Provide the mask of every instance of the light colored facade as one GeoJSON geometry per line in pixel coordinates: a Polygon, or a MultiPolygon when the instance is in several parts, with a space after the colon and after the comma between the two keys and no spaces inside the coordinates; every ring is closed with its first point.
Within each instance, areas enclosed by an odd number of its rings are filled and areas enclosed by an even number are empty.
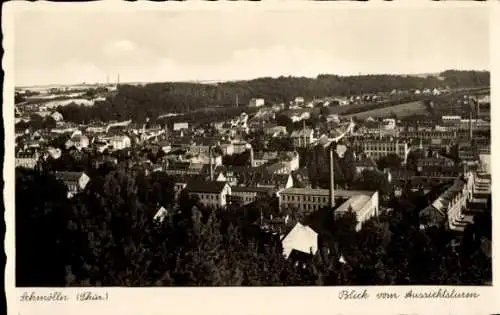
{"type": "Polygon", "coordinates": [[[269,190],[265,188],[255,187],[243,187],[233,186],[235,187],[231,187],[231,195],[233,199],[233,200],[237,200],[239,201],[244,205],[246,205],[256,201],[259,197],[269,195],[269,190]]]}
{"type": "Polygon", "coordinates": [[[396,126],[396,120],[392,118],[384,118],[382,122],[383,128],[386,130],[394,130],[396,126]]]}
{"type": "Polygon", "coordinates": [[[39,158],[39,154],[36,152],[19,152],[16,154],[15,161],[15,167],[21,167],[30,169],[34,169],[37,164],[39,158]]]}
{"type": "Polygon", "coordinates": [[[228,198],[231,194],[231,187],[227,183],[223,182],[208,182],[204,183],[200,182],[194,187],[189,184],[186,187],[186,191],[187,190],[190,196],[197,196],[202,204],[207,207],[224,208],[227,204],[228,198]]]}
{"type": "Polygon", "coordinates": [[[252,98],[249,102],[249,107],[259,107],[264,106],[265,102],[266,101],[262,98],[252,98]]]}
{"type": "Polygon", "coordinates": [[[305,129],[297,130],[292,132],[291,136],[293,144],[296,147],[306,147],[312,144],[314,140],[314,130],[306,128],[305,129]]]}
{"type": "Polygon", "coordinates": [[[68,192],[67,198],[72,198],[76,194],[84,190],[90,180],[89,176],[83,172],[69,172],[63,171],[65,172],[56,172],[55,175],[56,179],[60,180],[66,185],[68,192]]]}
{"type": "Polygon", "coordinates": [[[115,136],[107,138],[111,147],[115,150],[122,150],[130,147],[131,145],[131,138],[125,135],[120,135],[122,136],[115,136]]]}
{"type": "Polygon", "coordinates": [[[359,231],[361,228],[363,223],[370,219],[370,218],[378,216],[379,201],[379,197],[378,192],[374,192],[371,196],[368,194],[362,194],[356,195],[352,197],[338,207],[335,211],[335,216],[342,216],[351,209],[355,212],[356,216],[358,222],[356,226],[356,231],[359,231]]]}
{"type": "Polygon", "coordinates": [[[315,255],[318,250],[318,234],[312,229],[308,226],[305,226],[299,223],[297,223],[291,231],[283,238],[282,243],[283,251],[283,255],[288,259],[293,250],[307,254],[315,255]]]}
{"type": "Polygon", "coordinates": [[[63,119],[63,118],[62,114],[56,111],[57,112],[53,112],[51,115],[52,118],[57,122],[64,120],[63,119]]]}
{"type": "Polygon", "coordinates": [[[300,97],[295,97],[294,102],[294,103],[299,105],[304,103],[305,102],[304,98],[299,96],[300,97]]]}
{"type": "Polygon", "coordinates": [[[180,123],[174,123],[173,128],[174,132],[175,131],[186,129],[189,129],[189,124],[186,122],[182,122],[180,123]]]}
{"type": "Polygon", "coordinates": [[[73,145],[76,149],[80,150],[89,146],[89,141],[88,137],[84,135],[79,131],[74,131],[70,139],[66,141],[65,145],[67,149],[73,147],[73,145]]]}
{"type": "MultiPolygon", "coordinates": [[[[364,222],[373,217],[378,215],[379,205],[379,195],[377,191],[359,191],[335,190],[334,194],[336,198],[348,199],[335,209],[335,215],[342,215],[350,209],[355,212],[358,222],[356,229],[359,230],[364,222]]],[[[280,207],[288,207],[305,212],[312,212],[330,205],[330,195],[328,189],[294,188],[288,188],[280,192],[279,199],[280,207]]]]}
{"type": "Polygon", "coordinates": [[[373,158],[378,159],[382,157],[386,156],[390,154],[395,154],[400,157],[405,164],[410,150],[408,143],[397,140],[390,138],[385,139],[367,139],[362,141],[361,146],[366,155],[373,158]]]}

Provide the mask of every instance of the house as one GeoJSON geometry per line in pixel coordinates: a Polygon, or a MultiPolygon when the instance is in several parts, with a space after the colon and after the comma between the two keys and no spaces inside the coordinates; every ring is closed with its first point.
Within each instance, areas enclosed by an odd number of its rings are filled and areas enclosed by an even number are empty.
{"type": "Polygon", "coordinates": [[[54,120],[54,121],[58,122],[63,120],[63,118],[62,114],[56,111],[52,113],[51,116],[54,120]]]}
{"type": "Polygon", "coordinates": [[[278,152],[254,152],[252,149],[250,152],[250,163],[252,167],[259,167],[269,162],[270,161],[276,160],[278,156],[278,152]]]}
{"type": "Polygon", "coordinates": [[[263,98],[252,98],[249,102],[249,107],[259,107],[264,106],[265,102],[263,98]]]}
{"type": "Polygon", "coordinates": [[[222,208],[226,206],[228,199],[231,194],[231,188],[226,182],[193,180],[188,183],[185,188],[189,195],[190,196],[196,196],[199,198],[199,202],[208,207],[222,208]]]}
{"type": "Polygon", "coordinates": [[[355,159],[353,163],[355,168],[356,174],[360,174],[365,170],[375,170],[377,169],[377,165],[375,161],[371,158],[369,158],[364,156],[360,156],[355,159]]]}
{"type": "Polygon", "coordinates": [[[162,223],[168,215],[168,211],[162,206],[156,213],[153,219],[155,222],[162,223]]]}
{"type": "Polygon", "coordinates": [[[186,122],[180,122],[178,123],[174,123],[173,128],[174,131],[185,130],[185,129],[189,129],[189,124],[186,122]]]}
{"type": "Polygon", "coordinates": [[[298,222],[286,236],[282,240],[283,254],[287,260],[291,256],[292,252],[297,251],[301,253],[314,256],[318,250],[318,234],[311,228],[298,222]]]}
{"type": "Polygon", "coordinates": [[[304,98],[299,96],[300,97],[295,97],[294,102],[297,105],[301,105],[305,102],[304,98]]]}
{"type": "Polygon", "coordinates": [[[309,128],[304,128],[302,129],[293,131],[290,137],[292,138],[293,145],[296,147],[308,147],[314,140],[314,130],[309,128]]]}
{"type": "Polygon", "coordinates": [[[57,148],[49,147],[47,150],[48,155],[53,159],[58,159],[60,158],[62,153],[61,149],[57,148]]]}
{"type": "Polygon", "coordinates": [[[264,125],[263,130],[265,135],[269,137],[277,137],[287,135],[287,128],[284,126],[278,126],[274,124],[266,124],[268,125],[264,125]]]}
{"type": "Polygon", "coordinates": [[[34,169],[38,162],[40,156],[39,155],[38,151],[34,150],[28,150],[24,151],[25,150],[16,152],[15,159],[15,167],[21,167],[25,168],[34,169]]]}
{"type": "Polygon", "coordinates": [[[199,163],[192,163],[189,161],[175,161],[173,162],[168,164],[168,166],[165,170],[165,172],[169,175],[200,175],[203,169],[204,165],[199,163]]]}
{"type": "Polygon", "coordinates": [[[231,189],[231,200],[234,202],[239,202],[244,205],[249,204],[255,201],[260,198],[264,198],[270,196],[270,192],[268,188],[262,187],[252,187],[236,186],[232,186],[231,189]]]}
{"type": "Polygon", "coordinates": [[[131,147],[131,142],[132,142],[130,137],[126,135],[116,135],[112,136],[102,137],[97,138],[97,141],[94,141],[94,144],[98,144],[99,147],[103,150],[106,148],[111,148],[114,150],[122,150],[131,147]]]}
{"type": "Polygon", "coordinates": [[[419,216],[421,229],[426,229],[433,226],[440,226],[444,225],[447,229],[458,232],[464,232],[466,225],[473,223],[472,216],[468,216],[463,213],[467,206],[467,203],[472,200],[472,193],[470,189],[470,181],[473,181],[472,177],[468,177],[465,181],[461,179],[456,179],[451,186],[447,189],[427,207],[420,212],[419,216]]]}
{"type": "Polygon", "coordinates": [[[439,89],[435,88],[432,90],[432,95],[433,95],[437,96],[441,94],[441,91],[439,89]]]}
{"type": "Polygon", "coordinates": [[[72,147],[74,147],[79,150],[86,148],[89,146],[89,140],[87,136],[83,135],[81,131],[74,131],[69,140],[66,141],[65,146],[68,149],[72,147]]]}
{"type": "Polygon", "coordinates": [[[68,192],[68,198],[72,197],[76,194],[84,190],[90,180],[86,173],[82,172],[57,171],[55,174],[56,179],[63,182],[67,188],[68,192]]]}
{"type": "MultiPolygon", "coordinates": [[[[362,191],[340,190],[335,189],[333,194],[336,201],[338,199],[345,200],[334,210],[335,215],[342,215],[351,209],[356,215],[358,222],[357,229],[359,230],[364,222],[374,216],[378,216],[379,202],[379,196],[378,191],[362,191]]],[[[281,191],[279,198],[279,203],[280,207],[288,207],[294,210],[304,213],[309,213],[331,205],[330,194],[330,189],[296,188],[288,188],[281,191]]]]}

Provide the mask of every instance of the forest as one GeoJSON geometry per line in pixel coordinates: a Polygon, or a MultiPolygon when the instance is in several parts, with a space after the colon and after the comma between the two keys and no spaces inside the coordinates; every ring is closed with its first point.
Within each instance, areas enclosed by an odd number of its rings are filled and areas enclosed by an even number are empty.
{"type": "Polygon", "coordinates": [[[198,112],[201,116],[212,117],[223,113],[207,109],[226,108],[246,107],[251,98],[262,97],[268,104],[281,103],[287,103],[297,96],[302,96],[308,99],[316,97],[357,95],[366,93],[389,92],[395,89],[400,90],[420,89],[437,87],[466,88],[482,87],[489,86],[490,80],[490,72],[448,70],[440,74],[441,79],[433,76],[425,77],[394,75],[361,75],[353,76],[319,75],[315,78],[293,77],[262,78],[246,81],[227,82],[215,84],[203,84],[174,82],[166,83],[151,83],[140,86],[120,85],[116,96],[110,97],[104,101],[98,102],[92,107],[81,106],[74,104],[62,106],[57,109],[67,121],[79,123],[87,123],[93,121],[106,121],[131,119],[138,122],[142,122],[148,117],[153,120],[166,113],[177,113],[198,112]]]}
{"type": "MultiPolygon", "coordinates": [[[[261,233],[255,222],[261,211],[266,215],[277,212],[272,200],[264,199],[249,207],[235,205],[226,210],[205,208],[188,195],[181,195],[178,207],[174,207],[173,179],[159,171],[146,176],[144,172],[126,167],[125,159],[116,164],[105,163],[97,167],[81,155],[64,153],[63,162],[55,163],[49,160],[35,170],[16,168],[16,286],[257,286],[310,285],[432,285],[439,284],[482,285],[491,283],[492,271],[491,258],[482,250],[481,241],[484,237],[491,240],[491,199],[487,211],[468,227],[461,243],[457,245],[450,241],[455,237],[443,228],[419,229],[419,211],[429,203],[429,197],[421,192],[409,193],[400,198],[390,200],[393,211],[385,213],[365,223],[360,231],[355,232],[356,218],[351,212],[339,219],[333,219],[331,209],[325,208],[302,220],[307,223],[320,222],[316,227],[320,241],[319,253],[305,265],[297,265],[283,257],[280,241],[271,235],[261,233]],[[66,187],[54,177],[52,171],[59,169],[84,170],[92,178],[84,191],[70,199],[66,199],[66,187]],[[160,223],[154,221],[153,216],[162,205],[171,213],[166,220],[160,223]]],[[[292,222],[298,220],[292,212],[292,222]]]]}

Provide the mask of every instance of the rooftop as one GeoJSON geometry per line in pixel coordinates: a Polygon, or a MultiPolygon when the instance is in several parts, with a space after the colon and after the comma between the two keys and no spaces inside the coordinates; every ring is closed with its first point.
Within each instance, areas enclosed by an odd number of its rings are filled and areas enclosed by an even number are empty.
{"type": "MultiPolygon", "coordinates": [[[[293,188],[289,188],[282,190],[281,194],[309,195],[322,196],[329,196],[329,190],[327,189],[300,188],[293,188]]],[[[376,192],[374,191],[368,191],[346,190],[334,190],[335,197],[344,198],[350,198],[358,195],[362,195],[370,197],[376,192]]]]}
{"type": "Polygon", "coordinates": [[[221,193],[225,186],[227,185],[226,182],[213,181],[193,180],[189,182],[188,181],[186,188],[186,190],[190,192],[201,193],[217,193],[217,194],[221,193]]]}

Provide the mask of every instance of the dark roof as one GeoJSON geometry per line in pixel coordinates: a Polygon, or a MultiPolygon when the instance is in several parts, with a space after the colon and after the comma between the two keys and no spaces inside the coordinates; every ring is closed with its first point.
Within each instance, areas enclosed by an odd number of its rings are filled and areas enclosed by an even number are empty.
{"type": "Polygon", "coordinates": [[[231,188],[232,192],[250,192],[265,193],[269,193],[269,188],[263,187],[251,187],[239,186],[235,186],[231,188]]]}
{"type": "Polygon", "coordinates": [[[64,181],[78,181],[80,178],[84,173],[85,172],[80,172],[60,171],[56,171],[55,174],[56,179],[64,181]]]}
{"type": "Polygon", "coordinates": [[[202,175],[182,174],[184,175],[176,174],[174,175],[169,175],[175,183],[188,183],[194,181],[206,181],[207,179],[207,177],[202,175]]]}
{"type": "Polygon", "coordinates": [[[224,188],[227,182],[211,181],[195,180],[191,180],[191,181],[187,183],[186,189],[188,192],[207,193],[221,193],[224,188]]]}

